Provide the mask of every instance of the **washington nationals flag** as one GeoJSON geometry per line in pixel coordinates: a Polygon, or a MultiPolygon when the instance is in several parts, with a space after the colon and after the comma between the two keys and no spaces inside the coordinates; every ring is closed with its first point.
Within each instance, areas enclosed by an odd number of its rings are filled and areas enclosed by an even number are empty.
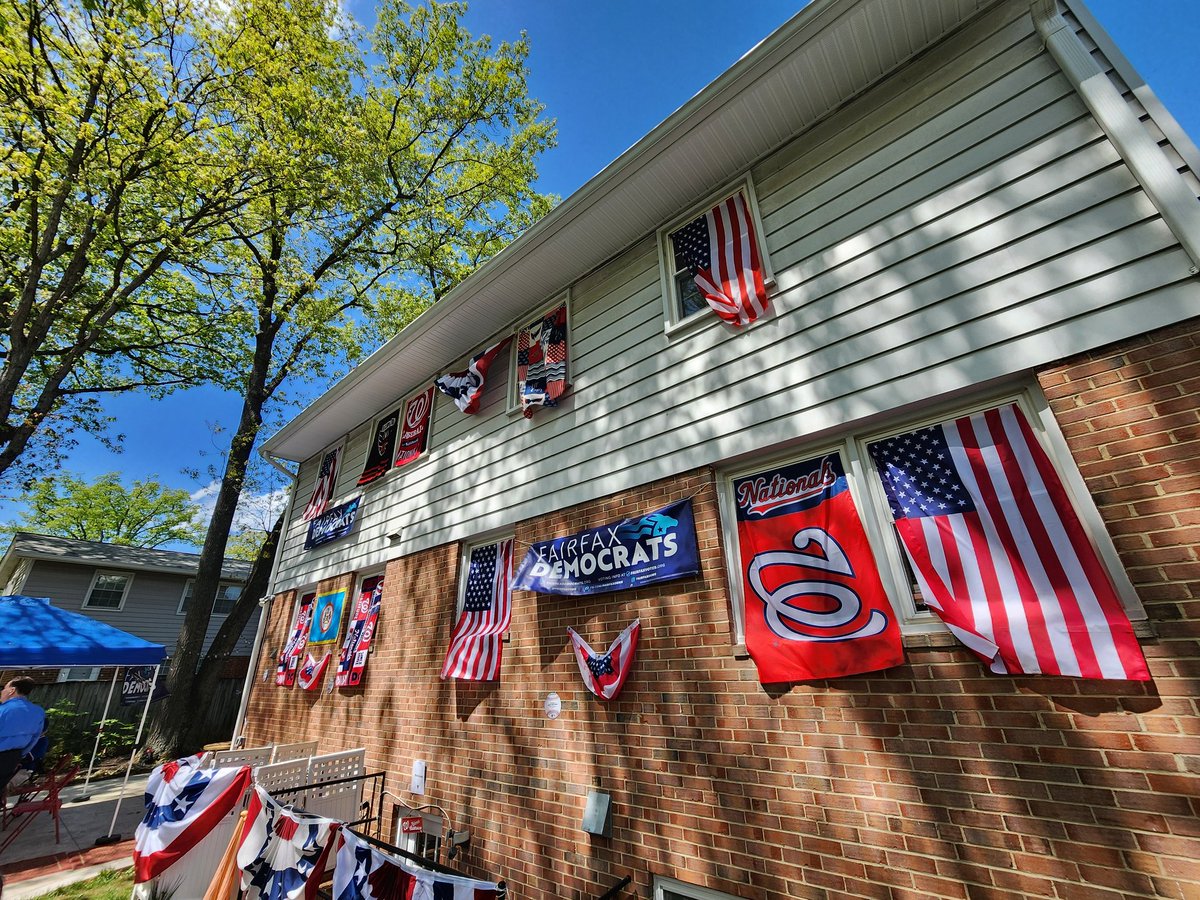
{"type": "Polygon", "coordinates": [[[1117,595],[1049,459],[1019,408],[1013,404],[870,444],[900,536],[926,603],[945,621],[950,630],[997,673],[1065,675],[1090,678],[1145,680],[1150,677],[1142,654],[1117,595]]]}
{"type": "Polygon", "coordinates": [[[438,378],[435,382],[436,387],[444,394],[452,398],[462,412],[472,414],[478,411],[480,399],[483,393],[488,370],[497,355],[511,339],[507,337],[473,357],[470,362],[466,371],[457,373],[449,373],[438,378]]]}
{"type": "Polygon", "coordinates": [[[502,636],[508,629],[511,618],[511,590],[513,539],[473,548],[470,556],[463,609],[454,628],[441,674],[442,679],[453,678],[476,681],[493,681],[499,679],[502,653],[502,636]]]}
{"type": "Polygon", "coordinates": [[[833,454],[761,472],[734,481],[734,487],[744,602],[746,646],[764,684],[839,677],[887,668],[904,662],[899,625],[886,596],[838,454],[833,454]]]}
{"type": "Polygon", "coordinates": [[[743,194],[739,192],[671,235],[677,263],[691,270],[697,286],[713,311],[725,321],[735,326],[742,326],[756,320],[767,309],[767,295],[751,213],[743,194]]]}
{"type": "Polygon", "coordinates": [[[599,655],[571,628],[567,628],[576,661],[585,684],[592,693],[604,700],[614,699],[620,692],[632,668],[632,663],[640,633],[640,619],[637,619],[616,638],[605,654],[599,655]]]}
{"type": "Polygon", "coordinates": [[[311,498],[303,514],[302,520],[307,521],[324,512],[334,492],[335,483],[343,448],[340,446],[324,455],[311,498]]]}
{"type": "Polygon", "coordinates": [[[427,445],[427,438],[433,401],[433,386],[431,385],[423,392],[409,399],[405,407],[404,416],[393,467],[400,467],[416,460],[425,452],[427,445]]]}
{"type": "Polygon", "coordinates": [[[165,763],[154,769],[148,780],[144,799],[145,814],[135,833],[134,861],[135,881],[141,883],[155,878],[209,834],[216,825],[240,803],[251,782],[250,767],[201,769],[199,755],[165,763]]]}
{"type": "Polygon", "coordinates": [[[237,865],[242,870],[241,887],[243,900],[316,900],[318,889],[325,877],[327,865],[341,823],[331,819],[302,812],[279,804],[261,787],[256,786],[248,804],[245,829],[237,853],[237,865]]]}

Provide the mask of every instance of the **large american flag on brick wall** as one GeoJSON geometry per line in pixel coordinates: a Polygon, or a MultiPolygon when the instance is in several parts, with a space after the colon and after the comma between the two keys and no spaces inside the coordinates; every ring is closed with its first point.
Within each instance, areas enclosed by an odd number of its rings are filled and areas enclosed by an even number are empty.
{"type": "Polygon", "coordinates": [[[502,653],[502,636],[510,626],[513,539],[505,540],[473,548],[469,560],[464,606],[452,633],[448,650],[441,673],[441,679],[453,678],[476,681],[493,681],[499,679],[502,653]]]}
{"type": "Polygon", "coordinates": [[[671,241],[678,256],[684,260],[691,271],[698,289],[714,312],[731,325],[742,326],[754,321],[767,310],[767,297],[759,251],[750,209],[743,194],[739,192],[672,234],[671,241]]]}
{"type": "Polygon", "coordinates": [[[1120,600],[1050,460],[1015,403],[876,442],[868,448],[879,470],[900,537],[926,602],[964,643],[998,673],[1063,675],[1102,679],[1148,680],[1147,666],[1120,600]]]}

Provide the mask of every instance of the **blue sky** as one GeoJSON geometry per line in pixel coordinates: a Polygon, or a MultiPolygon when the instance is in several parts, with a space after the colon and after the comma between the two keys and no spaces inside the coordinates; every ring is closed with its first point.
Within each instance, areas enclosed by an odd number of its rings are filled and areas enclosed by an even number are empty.
{"type": "MultiPolygon", "coordinates": [[[[489,33],[497,39],[515,39],[523,29],[531,42],[529,87],[558,123],[559,145],[540,162],[540,189],[567,197],[803,6],[796,0],[743,0],[737,3],[697,0],[477,0],[468,12],[467,25],[474,34],[489,33]]],[[[233,426],[239,409],[237,401],[207,387],[152,401],[136,396],[113,398],[107,407],[116,420],[113,431],[126,434],[125,451],[116,456],[85,435],[67,465],[87,478],[118,470],[126,482],[153,476],[166,484],[195,491],[204,484],[182,473],[185,468],[203,468],[218,459],[224,441],[212,433],[211,425],[233,426]]],[[[1196,87],[1200,80],[1200,29],[1194,0],[1091,0],[1089,8],[1192,138],[1200,140],[1200,107],[1196,87]]],[[[371,3],[347,0],[347,10],[363,23],[371,19],[371,3]]],[[[0,502],[0,521],[12,516],[13,505],[0,502]]]]}

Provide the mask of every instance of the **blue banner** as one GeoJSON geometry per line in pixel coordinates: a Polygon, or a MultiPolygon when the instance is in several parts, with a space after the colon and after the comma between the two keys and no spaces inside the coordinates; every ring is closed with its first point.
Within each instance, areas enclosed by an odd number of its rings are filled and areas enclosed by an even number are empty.
{"type": "MultiPolygon", "coordinates": [[[[125,668],[121,691],[120,705],[143,705],[150,694],[150,687],[154,680],[155,666],[132,666],[125,668]]],[[[166,685],[166,675],[165,671],[160,674],[151,702],[157,701],[169,695],[166,685]]]]}
{"type": "Polygon", "coordinates": [[[692,505],[689,498],[635,519],[628,519],[568,536],[531,544],[515,576],[512,588],[561,595],[586,595],[634,588],[647,584],[698,574],[699,566],[692,505]]]}
{"type": "Polygon", "coordinates": [[[354,526],[361,499],[360,495],[317,516],[310,522],[304,546],[305,551],[348,535],[354,526]]]}

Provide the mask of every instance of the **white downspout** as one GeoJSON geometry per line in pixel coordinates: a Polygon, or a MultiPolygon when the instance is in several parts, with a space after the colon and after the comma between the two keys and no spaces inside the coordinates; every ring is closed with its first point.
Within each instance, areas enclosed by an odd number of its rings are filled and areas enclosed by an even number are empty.
{"type": "Polygon", "coordinates": [[[1108,77],[1102,70],[1061,14],[1056,0],[1032,0],[1031,11],[1033,21],[1048,50],[1157,209],[1168,227],[1192,260],[1191,274],[1200,273],[1200,204],[1166,155],[1147,131],[1108,77]]]}
{"type": "Polygon", "coordinates": [[[268,584],[266,595],[259,600],[260,615],[252,650],[231,738],[231,746],[235,747],[240,736],[247,711],[249,696],[258,667],[266,626],[274,596],[274,586],[283,552],[284,543],[294,508],[298,483],[298,470],[294,473],[282,466],[272,457],[260,448],[259,455],[273,467],[291,480],[290,495],[280,531],[268,584]]]}

